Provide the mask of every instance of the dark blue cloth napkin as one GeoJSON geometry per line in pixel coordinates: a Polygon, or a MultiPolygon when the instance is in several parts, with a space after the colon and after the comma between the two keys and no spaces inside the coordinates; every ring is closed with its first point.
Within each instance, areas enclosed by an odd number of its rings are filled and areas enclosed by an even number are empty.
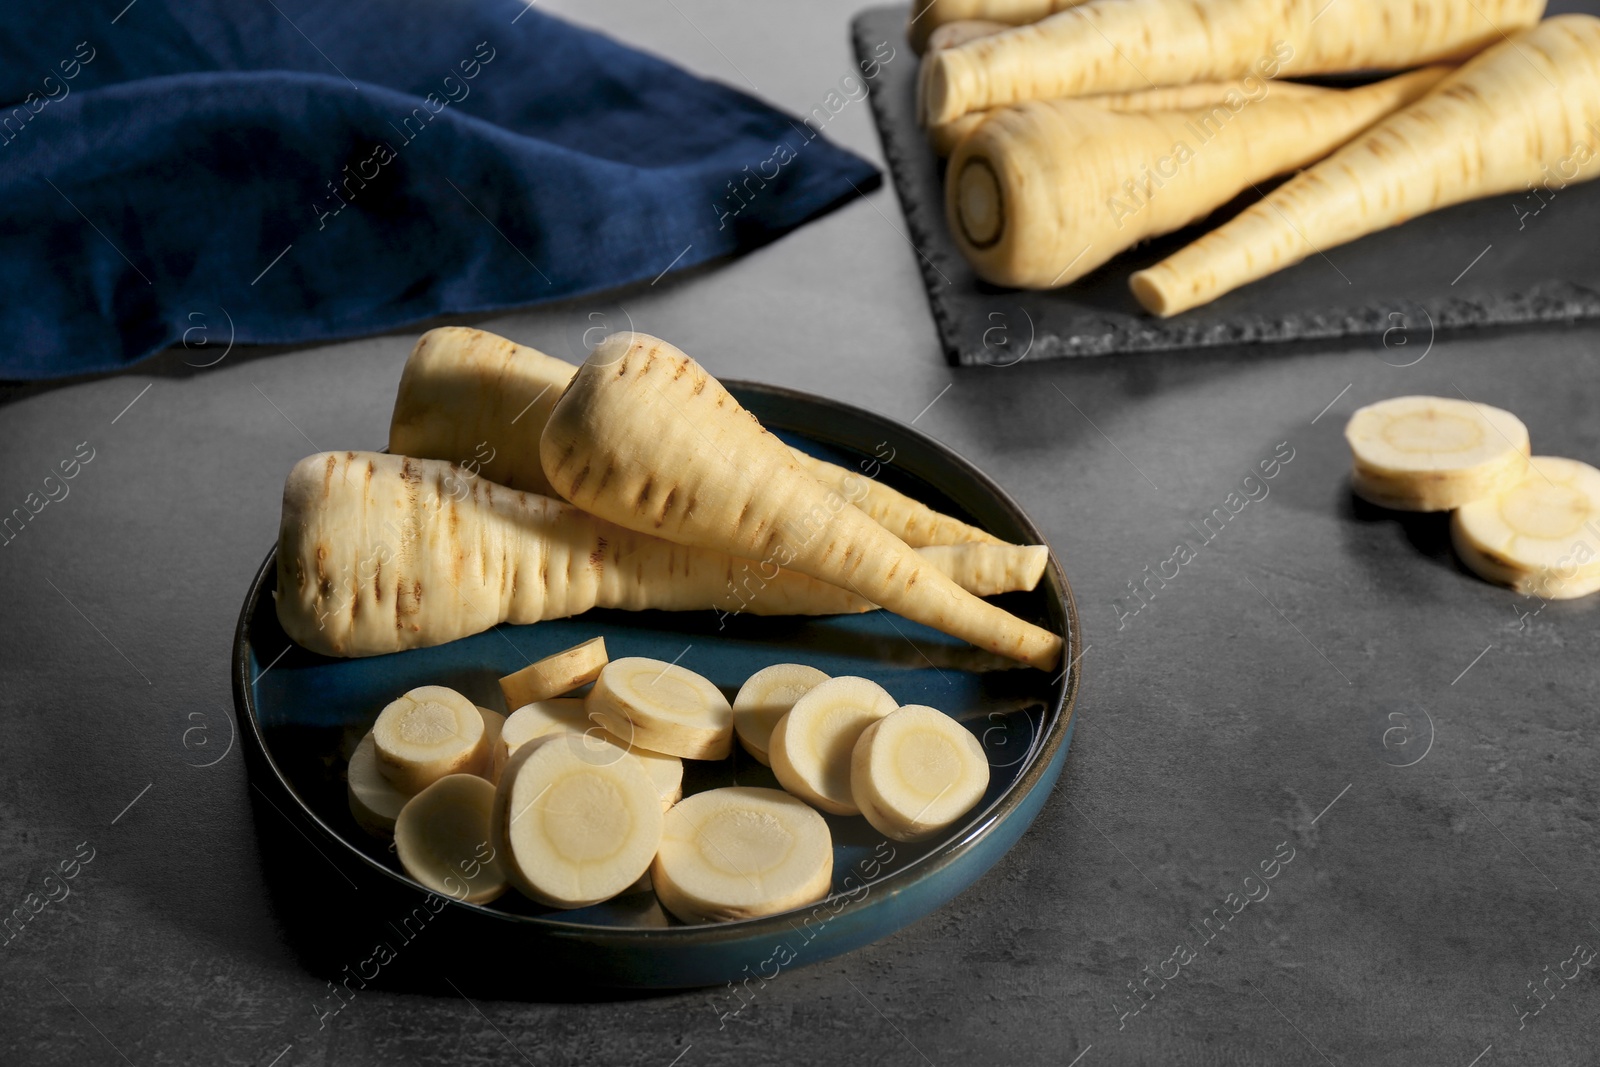
{"type": "Polygon", "coordinates": [[[512,0],[145,0],[52,2],[8,5],[0,29],[0,378],[42,378],[116,369],[178,342],[201,323],[240,342],[291,343],[376,332],[439,315],[532,304],[645,280],[762,244],[879,182],[875,167],[819,137],[815,128],[735,91],[512,0]]]}

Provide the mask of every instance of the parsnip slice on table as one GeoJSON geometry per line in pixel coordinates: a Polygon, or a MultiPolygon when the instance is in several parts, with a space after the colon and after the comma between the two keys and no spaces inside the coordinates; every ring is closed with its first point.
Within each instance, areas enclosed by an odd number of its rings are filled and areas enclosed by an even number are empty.
{"type": "Polygon", "coordinates": [[[1527,472],[1530,440],[1527,428],[1515,415],[1497,408],[1451,397],[1401,396],[1359,408],[1346,424],[1345,435],[1353,460],[1352,487],[1357,495],[1379,506],[1406,511],[1447,511],[1501,491],[1519,482],[1527,472]]]}
{"type": "Polygon", "coordinates": [[[1452,517],[1452,541],[1463,562],[1482,578],[1543,599],[1569,599],[1600,591],[1600,470],[1575,460],[1540,455],[1533,458],[1520,480],[1501,491],[1461,505],[1452,517]]]}

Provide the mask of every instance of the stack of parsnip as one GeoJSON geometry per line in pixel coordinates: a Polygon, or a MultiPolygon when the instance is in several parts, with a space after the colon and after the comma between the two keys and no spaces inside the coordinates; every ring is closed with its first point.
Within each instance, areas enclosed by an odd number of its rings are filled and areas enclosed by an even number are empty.
{"type": "Polygon", "coordinates": [[[295,466],[285,486],[277,561],[276,609],[285,633],[308,649],[333,656],[367,656],[448,642],[507,622],[529,623],[573,615],[594,607],[792,614],[859,612],[882,606],[1016,662],[1051,670],[1061,657],[1062,639],[980,598],[1036,586],[1049,558],[1045,546],[1015,546],[918,503],[871,478],[798,453],[769,433],[693,360],[665,342],[639,333],[615,334],[603,341],[580,368],[481,331],[443,327],[421,337],[403,373],[387,453],[333,452],[312,455],[295,466]]]}
{"type": "Polygon", "coordinates": [[[1528,428],[1512,413],[1465,399],[1404,395],[1363,407],[1351,417],[1344,432],[1354,460],[1350,486],[1358,496],[1381,507],[1412,512],[1451,512],[1451,538],[1462,564],[1484,579],[1542,600],[1583,598],[1600,590],[1600,470],[1577,460],[1553,456],[1532,456],[1528,428]]]}
{"type": "Polygon", "coordinates": [[[936,150],[947,155],[946,214],[955,240],[982,279],[997,284],[1046,290],[1073,282],[1143,240],[1180,229],[1270,178],[1301,171],[1238,216],[1129,280],[1135,297],[1153,315],[1172,316],[1333,247],[1451,204],[1542,185],[1552,190],[1600,175],[1600,18],[1570,14],[1541,21],[1545,0],[1089,0],[922,0],[913,7],[912,41],[925,46],[918,109],[936,150]],[[1280,80],[1285,77],[1394,70],[1406,72],[1353,89],[1322,88],[1280,80]]]}
{"type": "Polygon", "coordinates": [[[400,863],[413,879],[435,892],[484,904],[512,888],[547,906],[572,909],[652,888],[666,909],[684,922],[725,921],[773,914],[822,899],[832,884],[833,850],[830,826],[819,813],[865,817],[874,829],[897,841],[919,841],[955,824],[979,802],[990,785],[989,767],[978,738],[955,719],[931,707],[899,704],[884,688],[864,677],[832,677],[801,663],[772,664],[746,680],[733,704],[708,679],[675,663],[637,657],[610,660],[599,637],[501,679],[510,716],[504,718],[444,686],[415,687],[384,707],[347,765],[349,807],[361,827],[392,840],[400,863]],[[771,765],[783,790],[734,786],[683,796],[684,761],[728,758],[735,733],[753,756],[771,765]]]}

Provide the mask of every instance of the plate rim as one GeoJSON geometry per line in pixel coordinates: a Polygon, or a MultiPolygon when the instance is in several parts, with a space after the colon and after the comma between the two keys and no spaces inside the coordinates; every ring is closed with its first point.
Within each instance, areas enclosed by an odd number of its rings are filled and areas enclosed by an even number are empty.
{"type": "MultiPolygon", "coordinates": [[[[635,927],[575,922],[550,915],[532,915],[502,911],[433,892],[370,856],[322,819],[286,778],[262,735],[250,675],[248,628],[269,579],[276,578],[276,539],[251,581],[234,633],[231,669],[235,714],[254,755],[264,762],[278,791],[293,801],[300,817],[351,857],[406,891],[437,896],[465,911],[552,936],[586,938],[618,943],[630,941],[711,944],[760,936],[767,926],[788,928],[788,919],[839,899],[852,904],[862,889],[880,889],[889,900],[962,858],[1008,820],[1042,782],[1072,734],[1081,679],[1081,627],[1073,592],[1056,552],[1051,547],[1045,576],[1056,584],[1066,632],[1063,636],[1064,679],[1053,726],[1029,753],[1030,762],[992,804],[988,814],[958,835],[908,863],[848,891],[831,892],[820,900],[773,915],[720,923],[635,927]]],[[[849,418],[905,435],[963,473],[986,492],[1036,544],[1051,546],[1032,519],[1001,485],[951,447],[907,424],[854,405],[802,390],[736,378],[719,379],[743,406],[742,394],[758,394],[781,401],[830,408],[849,418]]],[[[900,466],[921,480],[937,485],[912,462],[900,466]]],[[[827,447],[841,447],[798,431],[789,431],[827,447]]],[[[247,761],[247,779],[253,775],[247,761]]]]}

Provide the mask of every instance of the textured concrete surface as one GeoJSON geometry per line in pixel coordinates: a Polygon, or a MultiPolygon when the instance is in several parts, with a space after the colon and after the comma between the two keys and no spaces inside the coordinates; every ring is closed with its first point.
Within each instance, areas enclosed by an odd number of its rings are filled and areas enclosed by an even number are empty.
{"type": "MultiPolygon", "coordinates": [[[[1600,328],[1365,345],[1208,352],[953,370],[944,365],[892,191],[885,189],[743,260],[590,304],[500,317],[482,324],[556,352],[608,303],[725,373],[809,389],[894,414],[952,445],[999,479],[1047,530],[1076,587],[1088,645],[1077,735],[1062,781],[1034,828],[1004,862],[947,908],[874,946],[751,989],[542,1004],[463,995],[401,959],[333,1016],[327,981],[368,954],[348,944],[378,921],[250,788],[232,734],[227,654],[244,589],[274,535],[282,477],[313,446],[378,446],[410,334],[280,353],[213,348],[173,352],[129,374],[0,395],[0,506],[9,511],[85,441],[94,452],[69,487],[0,552],[0,851],[5,911],[54,896],[0,951],[0,1064],[609,1063],[688,1067],[717,1064],[1440,1064],[1594,1064],[1600,1033],[1600,910],[1597,905],[1596,604],[1537,605],[1462,573],[1435,519],[1401,520],[1353,505],[1344,483],[1343,419],[1362,402],[1409,392],[1465,394],[1521,413],[1542,452],[1600,460],[1600,328]],[[1195,529],[1262,460],[1288,450],[1266,498],[1241,507],[1207,543],[1195,529]],[[1183,542],[1195,556],[1142,607],[1129,591],[1183,542]],[[319,915],[288,907],[274,886],[301,877],[325,893],[319,915]]],[[[846,3],[745,7],[635,2],[573,13],[691,66],[804,113],[853,69],[846,3]]],[[[867,106],[852,102],[827,127],[845,145],[878,156],[867,106]]],[[[458,960],[456,976],[488,967],[538,968],[538,959],[458,960]]]]}

